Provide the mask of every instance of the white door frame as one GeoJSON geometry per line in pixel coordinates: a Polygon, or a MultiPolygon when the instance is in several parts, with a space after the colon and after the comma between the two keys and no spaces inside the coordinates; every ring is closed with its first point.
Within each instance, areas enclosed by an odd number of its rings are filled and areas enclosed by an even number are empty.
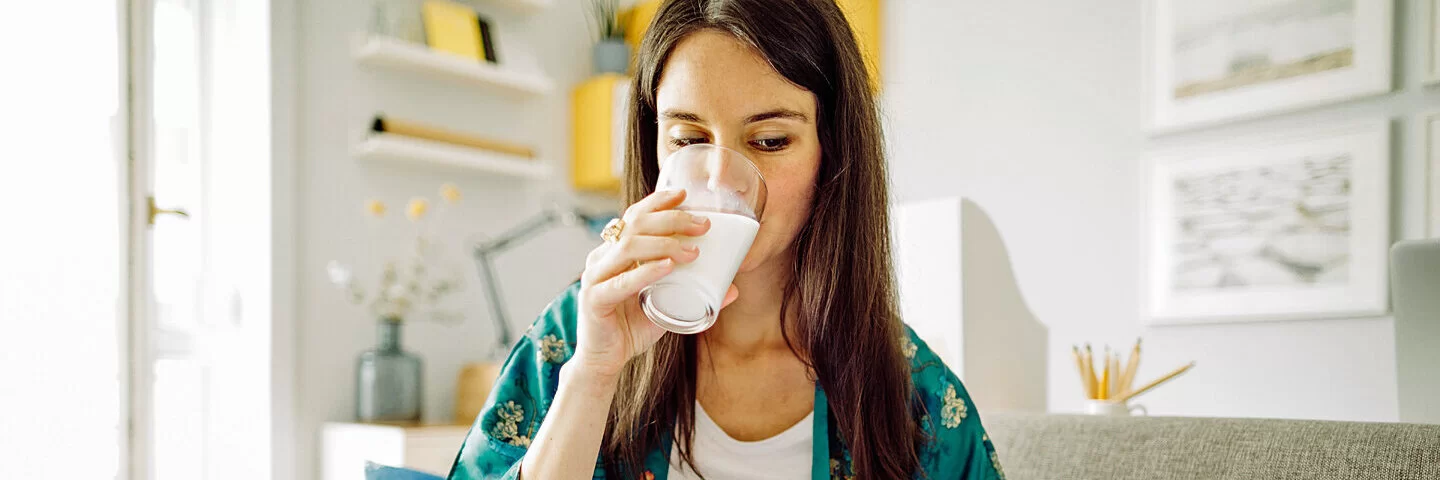
{"type": "MultiPolygon", "coordinates": [[[[118,309],[121,335],[120,360],[126,372],[121,384],[121,462],[119,480],[149,480],[154,470],[153,366],[157,339],[150,321],[149,274],[150,268],[148,196],[152,194],[153,129],[153,13],[155,0],[115,0],[119,9],[122,87],[125,123],[117,149],[128,164],[120,170],[128,206],[122,206],[126,228],[119,243],[124,250],[125,294],[118,309]]],[[[247,307],[268,312],[270,333],[270,409],[269,414],[271,478],[285,480],[308,477],[307,472],[299,472],[296,448],[300,434],[296,393],[297,362],[295,327],[297,308],[296,281],[298,219],[296,182],[297,136],[295,132],[299,61],[298,6],[297,0],[229,0],[263,2],[267,11],[262,24],[245,23],[244,29],[265,29],[268,45],[256,47],[268,50],[270,115],[269,136],[270,167],[269,214],[271,251],[268,289],[271,294],[268,304],[251,303],[247,307]]]]}
{"type": "Polygon", "coordinates": [[[130,0],[115,0],[117,36],[116,43],[118,106],[119,110],[114,128],[115,140],[113,161],[122,162],[117,171],[120,195],[118,208],[121,226],[117,240],[121,260],[119,281],[121,286],[116,312],[117,360],[120,376],[118,397],[119,401],[118,455],[117,480],[129,480],[137,477],[134,469],[136,455],[145,449],[135,447],[136,423],[133,415],[135,402],[133,395],[134,369],[130,367],[135,345],[133,322],[136,314],[136,260],[133,247],[136,230],[135,219],[139,218],[135,204],[134,167],[135,131],[133,127],[136,122],[133,73],[135,32],[144,30],[134,26],[135,18],[130,0]]]}
{"type": "Polygon", "coordinates": [[[298,308],[297,282],[298,234],[297,165],[299,161],[296,111],[298,103],[299,41],[297,20],[300,8],[298,0],[254,0],[269,2],[269,47],[271,118],[270,130],[271,198],[271,286],[271,339],[271,467],[273,480],[293,480],[310,477],[313,472],[299,472],[297,454],[300,432],[298,426],[297,372],[298,368],[296,339],[298,308]]]}
{"type": "Polygon", "coordinates": [[[123,383],[128,435],[125,442],[127,457],[121,478],[133,480],[148,480],[152,469],[153,422],[150,414],[152,378],[148,321],[148,267],[150,260],[147,245],[149,211],[147,198],[151,190],[149,164],[151,152],[150,130],[152,103],[151,0],[119,0],[123,5],[122,11],[126,27],[126,70],[128,119],[126,140],[128,167],[125,171],[128,188],[128,233],[125,243],[128,261],[126,265],[128,312],[123,330],[126,334],[125,363],[128,379],[123,383]]]}

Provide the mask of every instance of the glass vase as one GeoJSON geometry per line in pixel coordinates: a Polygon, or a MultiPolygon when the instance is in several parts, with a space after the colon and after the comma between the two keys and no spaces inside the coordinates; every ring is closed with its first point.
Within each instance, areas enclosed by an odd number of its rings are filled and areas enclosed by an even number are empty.
{"type": "Polygon", "coordinates": [[[360,354],[357,360],[356,379],[356,408],[358,420],[362,422],[385,423],[412,423],[421,421],[422,389],[422,360],[417,356],[403,351],[401,344],[402,322],[383,319],[379,322],[376,348],[360,354]]]}

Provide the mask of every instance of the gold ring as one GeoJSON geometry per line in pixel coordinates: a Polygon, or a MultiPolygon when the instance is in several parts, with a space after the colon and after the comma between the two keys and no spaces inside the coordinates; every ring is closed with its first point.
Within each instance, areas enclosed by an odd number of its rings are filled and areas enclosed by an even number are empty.
{"type": "Polygon", "coordinates": [[[609,221],[601,232],[601,239],[608,243],[616,243],[620,240],[620,236],[625,226],[625,221],[620,218],[616,218],[609,221]]]}

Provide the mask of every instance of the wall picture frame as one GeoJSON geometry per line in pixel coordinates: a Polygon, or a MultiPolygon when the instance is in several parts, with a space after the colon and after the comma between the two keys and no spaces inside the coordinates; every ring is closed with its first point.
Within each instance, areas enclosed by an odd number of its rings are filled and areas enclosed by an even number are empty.
{"type": "Polygon", "coordinates": [[[1392,90],[1393,13],[1394,0],[1151,0],[1147,1],[1146,82],[1149,99],[1148,126],[1153,134],[1221,123],[1385,93],[1392,90]]]}
{"type": "Polygon", "coordinates": [[[1325,318],[1354,318],[1381,315],[1388,310],[1388,250],[1390,242],[1390,123],[1386,121],[1311,130],[1223,148],[1189,148],[1157,153],[1148,159],[1150,185],[1146,220],[1148,233],[1146,268],[1149,324],[1216,323],[1325,318]]]}

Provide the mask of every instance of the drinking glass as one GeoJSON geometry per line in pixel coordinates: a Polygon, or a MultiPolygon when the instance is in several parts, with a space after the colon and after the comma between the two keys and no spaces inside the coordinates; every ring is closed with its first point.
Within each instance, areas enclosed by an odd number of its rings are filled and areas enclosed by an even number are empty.
{"type": "Polygon", "coordinates": [[[711,144],[695,144],[679,149],[662,162],[656,186],[657,190],[684,190],[688,193],[677,209],[710,219],[710,229],[699,237],[679,236],[684,246],[699,246],[699,256],[694,262],[677,265],[670,274],[642,290],[639,299],[642,309],[653,323],[669,331],[682,334],[695,334],[710,328],[715,322],[725,296],[758,231],[766,200],[767,191],[763,177],[752,162],[737,151],[711,144]]]}

